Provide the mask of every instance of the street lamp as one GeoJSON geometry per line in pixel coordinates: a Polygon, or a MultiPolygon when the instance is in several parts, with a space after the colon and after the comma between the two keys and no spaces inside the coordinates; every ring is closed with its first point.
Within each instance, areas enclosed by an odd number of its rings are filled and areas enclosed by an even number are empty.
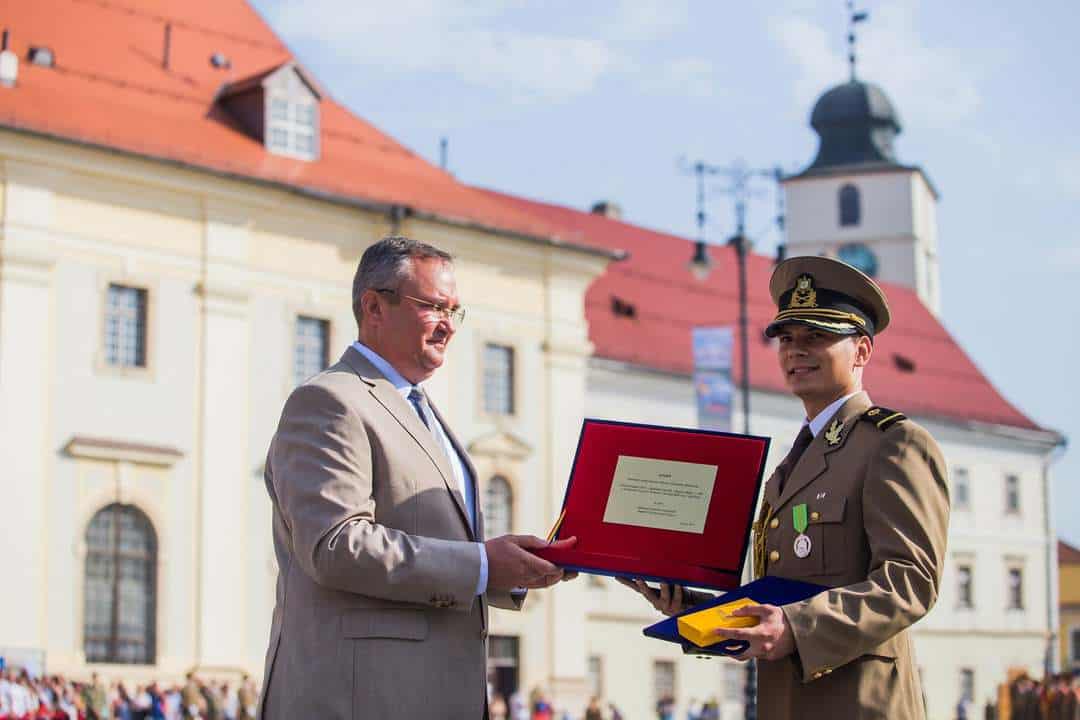
{"type": "MultiPolygon", "coordinates": [[[[735,198],[736,231],[726,244],[734,250],[737,266],[738,288],[738,317],[741,372],[740,381],[741,404],[744,434],[750,434],[750,393],[747,268],[747,258],[752,248],[752,242],[745,234],[746,201],[749,195],[749,182],[754,177],[767,177],[778,182],[783,178],[781,169],[749,170],[743,162],[726,168],[698,162],[692,168],[697,178],[697,216],[698,236],[688,268],[697,280],[704,281],[711,272],[713,263],[704,240],[705,211],[704,206],[704,180],[706,174],[723,174],[732,181],[727,191],[735,198]]],[[[757,677],[755,660],[747,663],[744,704],[746,720],[757,720],[756,696],[757,677]]],[[[776,220],[782,230],[783,224],[782,197],[777,190],[778,210],[776,220]]],[[[782,243],[777,250],[777,261],[782,260],[785,249],[782,243]]]]}
{"type": "Polygon", "coordinates": [[[706,244],[703,240],[698,240],[695,244],[694,254],[688,265],[689,270],[698,281],[703,281],[707,278],[711,271],[713,264],[711,257],[709,256],[706,244]]]}

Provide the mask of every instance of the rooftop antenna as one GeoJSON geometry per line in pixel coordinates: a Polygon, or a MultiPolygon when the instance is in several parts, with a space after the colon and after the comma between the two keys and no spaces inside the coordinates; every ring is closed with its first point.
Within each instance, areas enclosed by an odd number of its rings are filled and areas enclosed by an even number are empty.
{"type": "Polygon", "coordinates": [[[447,170],[448,156],[448,138],[444,136],[440,138],[440,167],[443,171],[447,170]]]}
{"type": "Polygon", "coordinates": [[[170,66],[171,36],[171,23],[166,22],[164,28],[164,33],[163,54],[162,65],[163,69],[168,70],[170,66]]]}
{"type": "Polygon", "coordinates": [[[850,74],[850,82],[856,82],[856,39],[855,26],[859,23],[866,21],[869,16],[868,11],[856,11],[854,5],[854,0],[847,0],[847,6],[849,13],[849,31],[848,35],[850,74]]]}

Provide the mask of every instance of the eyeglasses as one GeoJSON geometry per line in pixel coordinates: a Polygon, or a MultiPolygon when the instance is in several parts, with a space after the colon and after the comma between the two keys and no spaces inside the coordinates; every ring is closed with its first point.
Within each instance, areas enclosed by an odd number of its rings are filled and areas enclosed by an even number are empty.
{"type": "Polygon", "coordinates": [[[442,319],[451,320],[458,326],[463,325],[465,318],[465,309],[461,307],[452,308],[436,303],[412,296],[403,294],[396,290],[390,289],[376,289],[375,292],[382,293],[393,294],[406,299],[411,300],[421,306],[429,309],[428,313],[433,313],[442,319]]]}

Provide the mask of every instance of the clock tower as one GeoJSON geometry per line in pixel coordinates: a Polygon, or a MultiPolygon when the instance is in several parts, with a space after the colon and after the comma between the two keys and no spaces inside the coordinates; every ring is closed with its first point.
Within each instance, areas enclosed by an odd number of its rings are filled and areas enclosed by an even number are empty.
{"type": "Polygon", "coordinates": [[[787,209],[787,255],[827,255],[846,261],[878,280],[910,287],[933,313],[939,313],[940,303],[936,214],[937,192],[922,168],[898,162],[892,142],[901,129],[899,115],[880,87],[852,79],[825,92],[813,107],[810,124],[820,137],[819,149],[813,162],[804,170],[783,180],[787,209]]]}

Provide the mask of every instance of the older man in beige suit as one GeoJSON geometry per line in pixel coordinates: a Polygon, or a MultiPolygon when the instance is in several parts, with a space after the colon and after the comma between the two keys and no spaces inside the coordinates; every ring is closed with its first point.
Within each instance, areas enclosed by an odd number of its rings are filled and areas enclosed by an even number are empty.
{"type": "MultiPolygon", "coordinates": [[[[927,614],[936,600],[944,562],[949,514],[945,461],[935,441],[926,430],[898,412],[873,405],[862,387],[863,370],[870,364],[874,337],[887,327],[891,318],[885,294],[871,279],[847,264],[825,257],[798,257],[784,261],[775,269],[769,289],[779,311],[765,333],[777,339],[778,362],[790,391],[801,400],[807,417],[791,449],[766,484],[762,509],[754,530],[755,574],[808,581],[830,588],[807,600],[778,607],[763,605],[740,609],[735,614],[758,616],[757,627],[725,630],[724,635],[750,642],[743,659],[759,659],[758,709],[761,720],[916,719],[925,717],[921,687],[908,628],[927,614]]],[[[660,610],[670,614],[705,599],[700,593],[664,586],[658,592],[639,582],[635,586],[660,610]]]]}
{"type": "Polygon", "coordinates": [[[504,536],[483,542],[483,523],[476,496],[475,471],[462,447],[421,386],[443,364],[446,349],[464,315],[458,301],[451,256],[429,245],[401,237],[389,237],[368,248],[361,260],[353,283],[353,309],[360,337],[332,367],[297,388],[288,399],[270,448],[264,479],[273,504],[273,535],[279,571],[260,716],[269,720],[307,718],[463,718],[480,720],[486,713],[486,666],[487,605],[519,609],[524,589],[546,587],[562,578],[560,569],[526,551],[546,543],[533,536],[504,536]]]}

